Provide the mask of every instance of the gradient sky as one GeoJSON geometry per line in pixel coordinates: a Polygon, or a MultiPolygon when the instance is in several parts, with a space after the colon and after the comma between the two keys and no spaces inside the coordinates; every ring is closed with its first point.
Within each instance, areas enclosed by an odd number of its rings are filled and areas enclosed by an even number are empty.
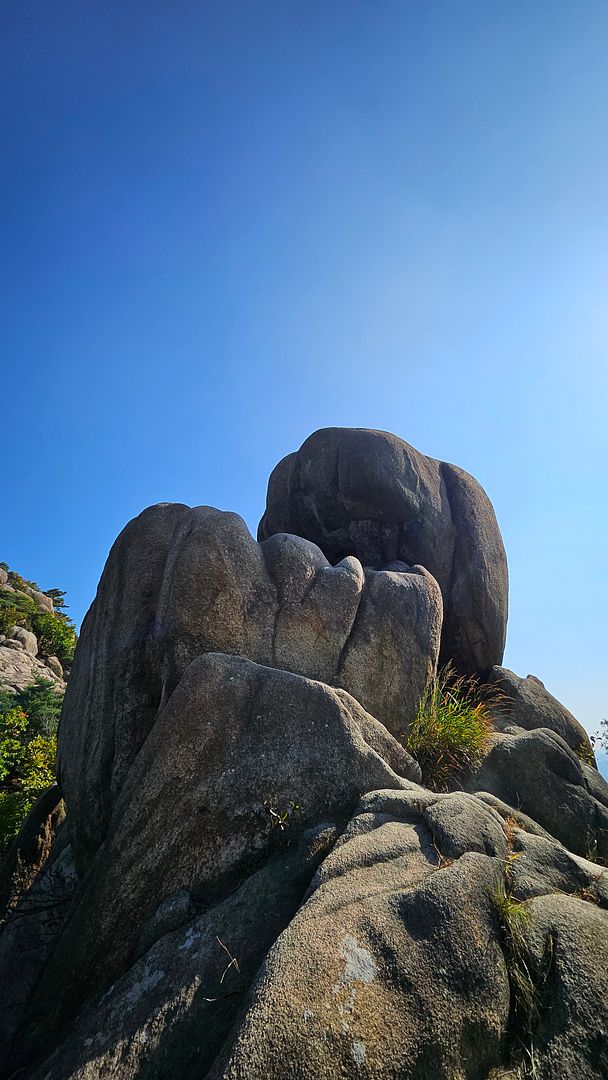
{"type": "Polygon", "coordinates": [[[275,462],[321,425],[352,425],[389,429],[432,456],[457,463],[479,478],[495,505],[510,561],[511,607],[506,663],[520,674],[535,673],[592,730],[608,712],[604,663],[608,649],[607,497],[608,405],[608,4],[602,2],[409,0],[251,0],[244,2],[5,0],[0,11],[1,175],[2,529],[0,558],[46,587],[63,586],[78,621],[90,603],[109,547],[126,520],[161,499],[238,510],[254,530],[263,509],[267,477],[275,462]]]}

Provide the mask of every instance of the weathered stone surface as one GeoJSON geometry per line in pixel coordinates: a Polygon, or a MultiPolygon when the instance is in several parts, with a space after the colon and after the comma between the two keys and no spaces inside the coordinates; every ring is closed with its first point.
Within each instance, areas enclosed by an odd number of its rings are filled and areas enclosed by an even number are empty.
{"type": "Polygon", "coordinates": [[[532,674],[523,679],[504,667],[495,666],[490,673],[488,682],[499,687],[505,698],[503,714],[511,723],[528,730],[547,728],[561,736],[574,751],[582,751],[592,757],[593,753],[587,732],[571,713],[555,698],[546,689],[543,683],[532,674]]]}
{"type": "Polygon", "coordinates": [[[608,786],[595,770],[584,765],[561,737],[546,728],[517,734],[500,734],[494,736],[491,749],[478,769],[467,781],[468,790],[489,792],[515,809],[523,811],[572,851],[584,857],[591,849],[602,859],[608,858],[608,786]],[[588,774],[594,774],[593,788],[587,781],[588,774]]]}
{"type": "Polygon", "coordinates": [[[14,626],[11,632],[11,638],[19,642],[26,653],[35,658],[38,652],[38,642],[35,634],[20,626],[14,626]]]}
{"type": "Polygon", "coordinates": [[[370,570],[365,573],[365,585],[357,615],[350,635],[343,647],[336,674],[332,682],[345,688],[397,736],[404,734],[435,671],[440,643],[442,602],[437,583],[423,567],[398,564],[399,568],[376,571],[370,570]]]}
{"type": "Polygon", "coordinates": [[[258,545],[239,516],[209,508],[162,507],[149,509],[126,529],[112,550],[94,604],[82,628],[63,712],[59,750],[59,772],[70,814],[71,838],[78,866],[83,871],[98,848],[128,770],[154,722],[159,706],[167,700],[189,663],[210,650],[247,657],[256,662],[320,680],[353,693],[361,704],[398,736],[405,731],[436,668],[440,639],[442,603],[439,588],[429,573],[417,566],[365,573],[357,558],[348,558],[333,568],[316,546],[297,536],[277,535],[258,545]]]}
{"type": "Polygon", "coordinates": [[[462,671],[485,672],[502,660],[506,631],[508,583],[506,557],[494,511],[483,489],[471,476],[456,467],[424,456],[393,434],[365,429],[331,428],[319,430],[306,440],[299,451],[280,461],[269,480],[266,510],[259,527],[258,539],[263,540],[277,532],[292,532],[316,543],[332,563],[348,555],[356,555],[365,566],[380,567],[395,560],[424,566],[440,584],[444,602],[442,661],[453,660],[462,671]]]}
{"type": "MultiPolygon", "coordinates": [[[[85,997],[110,985],[139,954],[165,927],[160,916],[177,894],[200,911],[224,898],[268,857],[276,840],[276,819],[286,814],[294,839],[321,822],[345,821],[361,794],[377,787],[401,787],[420,776],[418,766],[380,723],[367,714],[349,694],[277,669],[261,667],[240,657],[209,653],[190,664],[166,705],[131,770],[117,804],[108,838],[87,878],[85,893],[45,970],[33,1000],[31,1016],[44,1015],[43,1031],[67,1020],[85,997]],[[61,978],[67,964],[74,973],[68,982],[61,978]]],[[[39,1045],[43,1033],[34,1021],[24,1038],[27,1047],[39,1045]]]]}
{"type": "Polygon", "coordinates": [[[55,656],[50,656],[45,658],[45,666],[59,679],[63,679],[64,672],[60,660],[55,656]]]}
{"type": "Polygon", "coordinates": [[[608,909],[608,869],[590,860],[577,856],[552,839],[530,833],[526,830],[516,827],[510,830],[511,847],[516,857],[509,863],[509,883],[511,895],[517,900],[524,901],[545,893],[569,894],[608,909]]]}
{"type": "MultiPolygon", "coordinates": [[[[14,906],[10,906],[0,930],[0,1074],[11,1077],[15,1066],[15,1050],[10,1048],[21,1024],[31,994],[48,960],[72,905],[78,884],[65,828],[59,827],[50,853],[43,861],[42,869],[29,887],[14,906]]],[[[19,868],[9,865],[10,872],[3,879],[4,899],[17,883],[15,871],[19,868]]],[[[47,818],[43,829],[46,833],[53,824],[47,818]]]]}
{"type": "Polygon", "coordinates": [[[34,681],[36,677],[41,677],[56,684],[59,691],[65,689],[65,682],[41,660],[24,651],[21,643],[7,638],[0,646],[0,686],[14,690],[23,689],[34,681]]]}
{"type": "Polygon", "coordinates": [[[102,575],[95,600],[83,622],[63,706],[58,745],[58,771],[68,811],[75,861],[83,868],[95,854],[103,838],[114,801],[128,769],[155,721],[162,690],[161,658],[154,637],[154,627],[165,564],[175,526],[188,509],[180,504],[161,504],[143,512],[126,526],[114,543],[102,575]]]}
{"type": "Polygon", "coordinates": [[[541,1080],[554,1080],[561,1077],[603,1080],[608,1074],[608,912],[580,898],[556,894],[536,897],[527,904],[529,917],[524,924],[522,932],[525,944],[525,958],[535,986],[536,1015],[533,1020],[532,1044],[536,1076],[541,1080]]]}
{"type": "Polygon", "coordinates": [[[8,576],[7,571],[2,567],[0,567],[0,586],[7,584],[8,576]]]}
{"type": "MultiPolygon", "coordinates": [[[[443,651],[461,667],[484,672],[500,659],[506,612],[506,567],[498,530],[486,497],[470,477],[381,432],[320,432],[276,469],[258,544],[239,517],[206,507],[153,506],[128,526],[114,546],[83,629],[60,727],[60,779],[69,815],[52,842],[59,791],[51,792],[36,806],[0,878],[9,917],[0,934],[0,1043],[7,1054],[0,1080],[191,1080],[484,1080],[577,1077],[599,1080],[607,1075],[608,983],[608,784],[574,752],[589,750],[574,719],[535,681],[494,667],[490,678],[508,694],[485,758],[461,789],[439,794],[420,786],[420,769],[399,742],[436,667],[444,602],[443,651]]],[[[0,643],[0,651],[31,665],[38,662],[16,641],[0,643]]]]}
{"type": "MultiPolygon", "coordinates": [[[[411,772],[401,748],[341,690],[229,656],[207,654],[188,667],[133,767],[117,805],[109,837],[87,880],[85,893],[48,963],[13,1048],[12,1063],[29,1080],[86,1080],[205,1076],[212,1080],[279,1080],[335,1077],[421,1080],[503,1076],[524,1080],[531,1051],[542,1080],[558,1077],[561,1054],[571,1076],[603,1077],[606,1010],[604,954],[608,943],[606,870],[577,856],[491,795],[435,794],[395,772],[411,772]],[[515,1005],[514,960],[496,905],[501,888],[526,907],[516,962],[525,962],[535,1000],[531,1035],[515,1005]],[[263,791],[272,777],[276,812],[294,792],[301,808],[288,817],[286,834],[274,825],[263,791]],[[387,776],[392,787],[364,792],[346,824],[345,811],[363,775],[368,784],[387,776]],[[70,962],[70,986],[62,977],[70,962]]],[[[514,739],[546,739],[576,761],[559,736],[540,730],[514,739]]]]}
{"type": "MultiPolygon", "coordinates": [[[[271,950],[250,993],[244,1018],[212,1069],[209,1080],[225,1080],[299,1077],[303,1080],[339,1076],[433,1080],[463,1076],[482,1077],[502,1061],[510,1002],[507,968],[499,942],[491,897],[502,875],[500,861],[483,853],[485,830],[498,824],[491,811],[472,798],[470,818],[456,813],[450,831],[460,854],[452,865],[439,856],[427,812],[416,812],[416,791],[410,793],[374,793],[364,799],[333,852],[324,860],[311,886],[308,899],[271,950]],[[476,836],[473,824],[476,815],[481,829],[476,836]],[[472,838],[476,851],[466,851],[472,838]]],[[[443,820],[447,825],[454,796],[430,797],[431,810],[444,806],[443,820]]]]}
{"type": "Polygon", "coordinates": [[[41,591],[33,589],[30,585],[24,585],[22,591],[33,600],[40,611],[50,614],[52,614],[54,610],[53,599],[41,591]]]}
{"type": "Polygon", "coordinates": [[[307,830],[299,843],[274,852],[267,862],[226,899],[178,929],[166,933],[105,992],[94,996],[81,1010],[53,1053],[32,1073],[32,1080],[99,1076],[127,1080],[135,1076],[184,1077],[206,1074],[226,1037],[261,961],[296,911],[317,865],[332,841],[335,830],[307,830]]]}
{"type": "Polygon", "coordinates": [[[8,638],[4,637],[3,644],[5,648],[23,652],[24,651],[24,645],[22,641],[18,639],[11,637],[8,638]]]}

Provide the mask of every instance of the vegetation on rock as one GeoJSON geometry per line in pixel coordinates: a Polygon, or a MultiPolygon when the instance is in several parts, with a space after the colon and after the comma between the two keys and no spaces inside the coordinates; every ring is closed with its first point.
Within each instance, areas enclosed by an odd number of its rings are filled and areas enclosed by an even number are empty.
{"type": "Polygon", "coordinates": [[[56,733],[63,695],[59,693],[52,682],[39,677],[33,684],[15,693],[0,689],[0,858],[4,855],[38,795],[55,781],[56,733]]]}
{"type": "Polygon", "coordinates": [[[14,625],[19,626],[34,633],[38,642],[39,653],[44,656],[57,656],[64,668],[69,668],[73,660],[77,637],[74,625],[65,610],[64,591],[57,589],[41,590],[37,583],[24,578],[17,572],[9,569],[7,563],[0,563],[0,567],[7,572],[7,584],[12,588],[0,590],[0,634],[8,635],[14,625]],[[29,593],[37,593],[51,601],[51,611],[41,611],[35,599],[29,593]]]}
{"type": "Polygon", "coordinates": [[[448,664],[438,672],[419,704],[416,716],[405,738],[405,746],[421,767],[423,783],[436,791],[446,791],[459,777],[479,764],[486,750],[493,724],[491,710],[498,707],[504,697],[496,687],[483,685],[473,676],[457,675],[452,665],[448,664]]]}

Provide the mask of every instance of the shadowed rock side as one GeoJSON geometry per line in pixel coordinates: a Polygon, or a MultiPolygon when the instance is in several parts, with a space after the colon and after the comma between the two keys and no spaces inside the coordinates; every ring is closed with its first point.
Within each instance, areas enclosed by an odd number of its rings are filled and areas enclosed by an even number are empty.
{"type": "Polygon", "coordinates": [[[296,506],[308,538],[276,531],[257,544],[238,515],[168,504],[150,508],[127,526],[112,549],[77,648],[59,732],[60,785],[36,804],[2,878],[10,909],[0,935],[0,1080],[423,1080],[606,1080],[608,1068],[608,787],[594,767],[580,724],[532,676],[524,680],[497,666],[489,676],[505,693],[483,761],[445,793],[428,790],[402,736],[437,668],[444,598],[443,649],[479,668],[499,662],[506,615],[506,571],[496,524],[482,492],[467,475],[417,454],[396,438],[373,432],[320,432],[294,467],[283,462],[270,486],[285,512],[282,528],[299,525],[286,515],[296,506]],[[59,794],[68,808],[60,824],[59,794]]]}
{"type": "Polygon", "coordinates": [[[83,871],[97,852],[129,768],[155,722],[160,705],[168,699],[188,665],[202,654],[214,651],[245,656],[261,664],[280,668],[345,689],[396,735],[405,731],[435,670],[440,642],[442,610],[441,595],[436,582],[424,568],[400,566],[387,572],[365,571],[353,556],[333,568],[315,545],[296,536],[276,535],[261,545],[254,541],[240,516],[209,508],[165,504],[150,508],[127,526],[111,551],[93,605],[84,623],[62,714],[59,747],[59,775],[70,814],[70,834],[77,865],[83,871]]]}
{"type": "Polygon", "coordinates": [[[258,528],[259,541],[279,532],[295,533],[316,543],[332,563],[346,555],[356,555],[365,566],[379,567],[396,560],[423,565],[439,583],[444,601],[442,663],[451,659],[462,672],[486,673],[502,660],[505,642],[508,600],[508,581],[506,557],[494,510],[476,479],[455,466],[426,457],[393,434],[365,429],[327,428],[313,433],[296,453],[288,455],[276,467],[269,480],[266,510],[258,528]]]}

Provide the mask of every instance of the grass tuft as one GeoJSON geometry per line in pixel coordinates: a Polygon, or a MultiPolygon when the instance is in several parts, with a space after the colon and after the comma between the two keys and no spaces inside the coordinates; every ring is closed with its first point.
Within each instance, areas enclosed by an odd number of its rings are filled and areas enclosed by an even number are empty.
{"type": "Polygon", "coordinates": [[[505,954],[515,1013],[521,1026],[529,1030],[536,1011],[536,989],[525,960],[524,931],[530,919],[530,913],[525,904],[512,896],[505,883],[501,883],[492,898],[500,923],[505,949],[505,954]]]}
{"type": "Polygon", "coordinates": [[[491,711],[504,701],[504,696],[498,688],[481,684],[474,676],[457,675],[449,663],[436,676],[419,704],[416,716],[405,738],[405,746],[420,764],[424,784],[436,791],[445,791],[464,773],[477,767],[485,754],[493,725],[491,711]]]}
{"type": "Polygon", "coordinates": [[[582,762],[593,768],[597,768],[594,752],[586,743],[582,741],[576,749],[577,755],[582,762]]]}

